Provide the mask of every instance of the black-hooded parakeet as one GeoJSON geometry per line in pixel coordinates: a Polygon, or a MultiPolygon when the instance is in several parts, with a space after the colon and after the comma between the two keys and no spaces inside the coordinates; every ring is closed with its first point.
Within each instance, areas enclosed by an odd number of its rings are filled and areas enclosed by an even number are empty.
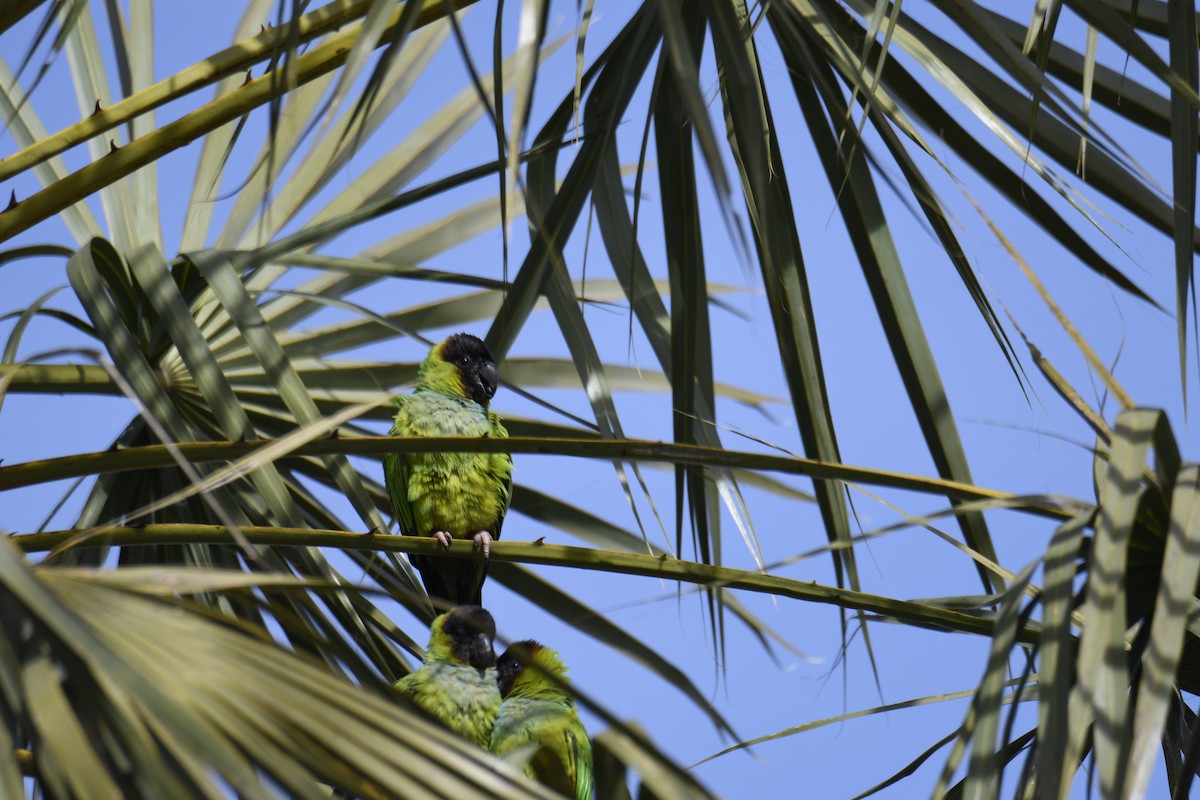
{"type": "Polygon", "coordinates": [[[421,668],[396,682],[394,688],[455,732],[486,749],[501,700],[499,693],[493,646],[495,623],[490,613],[478,606],[458,606],[450,612],[437,617],[432,624],[429,642],[421,668]]]}
{"type": "MultiPolygon", "coordinates": [[[[512,459],[508,453],[445,453],[389,454],[384,459],[385,481],[401,534],[436,537],[447,548],[451,539],[473,540],[482,552],[482,560],[454,559],[413,556],[411,562],[420,572],[428,595],[451,603],[481,605],[481,590],[486,574],[491,542],[497,539],[511,498],[512,459]]],[[[393,399],[397,409],[390,436],[417,436],[508,437],[499,417],[487,408],[498,386],[497,369],[488,347],[475,336],[459,332],[433,347],[420,367],[414,392],[393,399]]]]}
{"type": "Polygon", "coordinates": [[[531,746],[537,748],[524,768],[526,774],[553,789],[578,800],[590,800],[593,792],[592,754],[589,738],[576,712],[571,694],[564,686],[567,682],[567,669],[556,652],[531,639],[511,645],[497,661],[499,691],[503,699],[493,727],[489,748],[495,755],[502,757],[531,746]]]}

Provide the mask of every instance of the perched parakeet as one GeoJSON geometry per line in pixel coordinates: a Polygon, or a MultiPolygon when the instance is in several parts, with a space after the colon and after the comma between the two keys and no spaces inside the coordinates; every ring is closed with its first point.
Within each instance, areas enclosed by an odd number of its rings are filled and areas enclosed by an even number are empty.
{"type": "MultiPolygon", "coordinates": [[[[411,562],[420,572],[428,595],[455,604],[480,605],[491,542],[497,539],[512,495],[512,459],[508,453],[447,453],[389,454],[384,459],[385,481],[401,534],[436,537],[447,548],[451,539],[472,539],[482,550],[482,560],[412,557],[411,562]]],[[[475,336],[459,332],[433,347],[420,367],[414,393],[393,399],[397,409],[390,436],[417,436],[508,437],[507,431],[488,405],[498,386],[496,366],[488,347],[475,336]]]]}
{"type": "Polygon", "coordinates": [[[497,661],[499,691],[503,699],[493,727],[489,748],[493,754],[501,757],[528,746],[538,747],[525,769],[526,774],[553,789],[578,800],[590,800],[593,792],[592,756],[590,740],[575,710],[571,694],[561,685],[567,683],[567,669],[556,652],[530,639],[511,645],[497,661]],[[518,651],[531,666],[525,666],[518,651]]]}
{"type": "Polygon", "coordinates": [[[458,734],[484,748],[488,747],[495,718],[501,701],[493,646],[495,623],[490,613],[479,606],[458,606],[450,612],[437,617],[432,624],[430,639],[421,668],[395,682],[394,688],[458,734]]]}

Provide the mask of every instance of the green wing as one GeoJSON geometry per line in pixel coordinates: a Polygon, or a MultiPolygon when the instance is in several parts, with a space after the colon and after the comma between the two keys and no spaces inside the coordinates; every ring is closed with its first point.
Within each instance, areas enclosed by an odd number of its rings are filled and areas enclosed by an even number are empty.
{"type": "MultiPolygon", "coordinates": [[[[499,539],[502,525],[511,502],[512,492],[512,472],[513,468],[511,454],[504,453],[495,455],[492,463],[498,478],[498,489],[501,500],[501,508],[495,526],[494,538],[499,539]]],[[[509,434],[496,413],[489,410],[488,415],[491,428],[491,436],[497,438],[508,438],[509,434]]]]}
{"type": "MultiPolygon", "coordinates": [[[[406,455],[390,453],[385,456],[383,464],[386,490],[391,500],[394,515],[401,534],[413,535],[416,531],[414,512],[408,498],[408,488],[411,476],[411,464],[406,455]]],[[[398,396],[391,400],[398,410],[403,409],[406,397],[398,396]]],[[[397,419],[389,433],[390,436],[405,435],[399,428],[399,419],[397,419]]]]}
{"type": "Polygon", "coordinates": [[[575,792],[576,800],[591,800],[593,793],[593,782],[592,755],[590,743],[586,733],[576,717],[575,723],[566,733],[568,751],[574,766],[575,778],[575,792]]]}
{"type": "Polygon", "coordinates": [[[592,755],[590,741],[577,716],[571,710],[568,715],[547,723],[535,740],[542,744],[529,761],[532,775],[541,783],[569,797],[573,797],[577,800],[591,800],[593,793],[593,782],[592,755]]]}

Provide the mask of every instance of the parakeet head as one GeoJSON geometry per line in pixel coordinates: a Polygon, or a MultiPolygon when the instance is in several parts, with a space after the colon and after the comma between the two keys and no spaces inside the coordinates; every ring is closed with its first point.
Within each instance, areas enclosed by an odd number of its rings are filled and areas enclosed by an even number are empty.
{"type": "Polygon", "coordinates": [[[496,665],[496,657],[492,646],[496,631],[494,619],[488,611],[479,606],[461,605],[435,619],[431,629],[430,651],[444,652],[457,662],[483,671],[496,665]]]}
{"type": "Polygon", "coordinates": [[[468,397],[486,408],[498,388],[498,375],[493,357],[485,342],[470,334],[457,332],[433,347],[418,371],[418,382],[445,393],[468,397]]]}
{"type": "Polygon", "coordinates": [[[568,683],[566,667],[556,652],[534,640],[525,640],[511,644],[496,661],[498,687],[502,698],[514,694],[521,696],[550,695],[566,695],[559,684],[568,683]]]}

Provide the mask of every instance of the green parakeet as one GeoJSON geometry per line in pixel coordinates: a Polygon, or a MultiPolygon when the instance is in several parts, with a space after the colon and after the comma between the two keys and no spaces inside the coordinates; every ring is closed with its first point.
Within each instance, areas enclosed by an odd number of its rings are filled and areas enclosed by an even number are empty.
{"type": "Polygon", "coordinates": [[[489,748],[493,754],[501,757],[529,746],[538,747],[524,769],[526,774],[553,789],[578,800],[590,800],[593,793],[592,754],[589,738],[575,710],[572,696],[561,684],[567,683],[567,669],[556,652],[531,639],[511,645],[497,661],[499,691],[503,699],[493,727],[489,748]],[[526,667],[518,652],[533,666],[526,667]]]}
{"type": "MultiPolygon", "coordinates": [[[[512,460],[509,454],[443,452],[422,454],[389,454],[384,459],[385,482],[402,535],[433,536],[447,548],[451,539],[472,539],[482,551],[482,560],[412,557],[430,597],[448,601],[451,605],[466,604],[480,605],[491,542],[497,539],[512,495],[512,460]]],[[[390,436],[417,436],[508,437],[507,431],[488,405],[498,386],[496,366],[488,347],[475,336],[459,332],[433,347],[420,367],[414,393],[393,399],[397,409],[390,436]]]]}
{"type": "Polygon", "coordinates": [[[496,659],[493,647],[495,624],[490,613],[478,606],[459,606],[448,613],[438,616],[431,625],[431,634],[422,667],[396,682],[394,688],[458,734],[484,748],[488,747],[494,722],[501,700],[497,684],[496,659]]]}

